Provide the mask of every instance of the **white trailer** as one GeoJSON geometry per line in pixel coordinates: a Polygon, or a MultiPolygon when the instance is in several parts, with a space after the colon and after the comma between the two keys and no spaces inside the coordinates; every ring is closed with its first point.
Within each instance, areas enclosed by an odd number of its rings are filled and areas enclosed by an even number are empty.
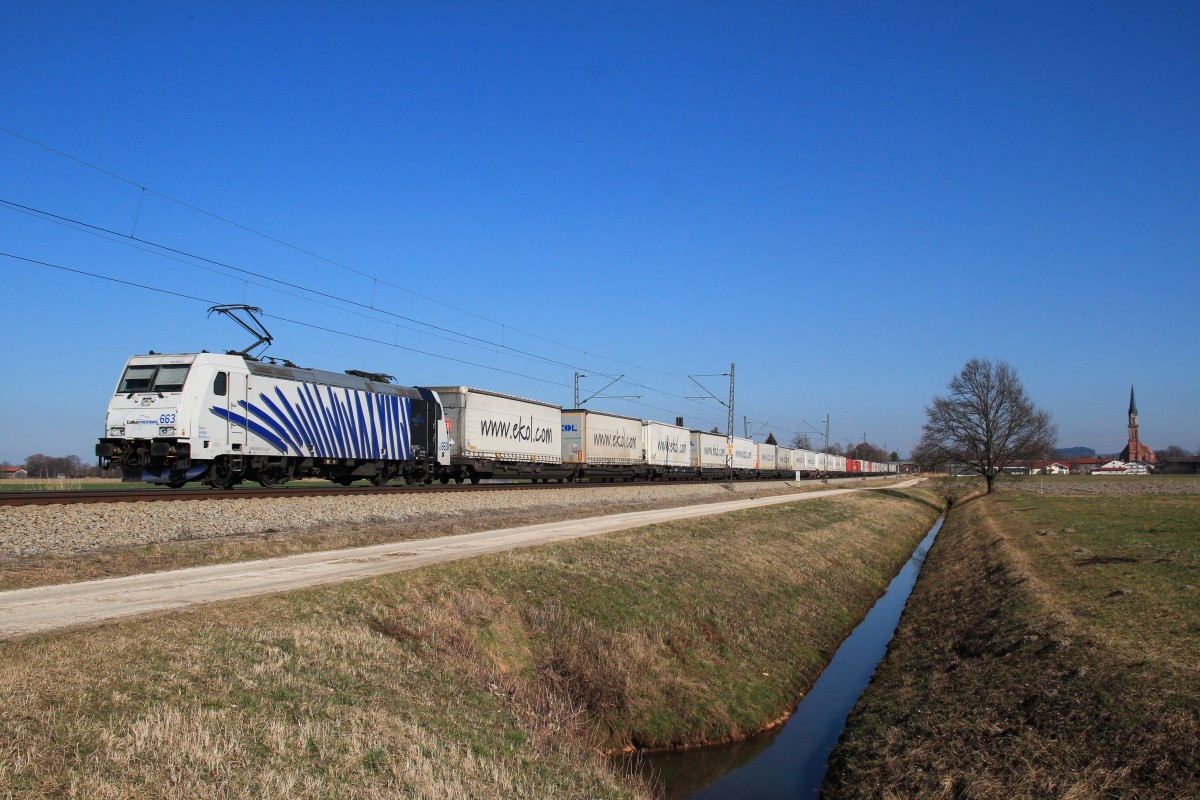
{"type": "Polygon", "coordinates": [[[752,440],[739,437],[733,437],[733,460],[732,467],[737,472],[751,472],[757,470],[757,446],[752,440]]]}
{"type": "Polygon", "coordinates": [[[644,462],[651,477],[689,472],[692,465],[691,440],[690,430],[685,428],[655,421],[643,421],[643,444],[644,462]]]}
{"type": "Polygon", "coordinates": [[[763,443],[757,443],[758,469],[761,473],[774,473],[777,468],[777,446],[763,443]]]}
{"type": "Polygon", "coordinates": [[[641,419],[586,409],[562,410],[561,458],[564,464],[577,465],[576,477],[583,477],[586,471],[613,472],[617,474],[632,473],[632,470],[605,470],[604,467],[629,467],[641,464],[643,446],[642,441],[643,423],[641,419]]]}
{"type": "Polygon", "coordinates": [[[723,473],[727,466],[728,440],[726,436],[702,431],[691,431],[692,466],[703,474],[711,476],[716,472],[723,473]]]}
{"type": "Polygon", "coordinates": [[[794,451],[793,462],[793,469],[796,473],[812,475],[818,473],[821,469],[823,454],[819,454],[808,450],[799,449],[794,451]]]}
{"type": "Polygon", "coordinates": [[[440,398],[446,420],[451,468],[447,474],[457,480],[500,477],[563,478],[571,471],[562,467],[561,433],[562,429],[561,406],[465,386],[431,387],[440,398]]]}

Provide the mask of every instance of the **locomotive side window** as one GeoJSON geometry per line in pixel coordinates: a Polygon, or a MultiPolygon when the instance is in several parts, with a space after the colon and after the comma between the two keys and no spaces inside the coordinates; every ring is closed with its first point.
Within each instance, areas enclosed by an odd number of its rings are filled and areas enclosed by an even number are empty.
{"type": "Polygon", "coordinates": [[[156,365],[130,365],[126,370],[118,386],[117,393],[122,394],[149,391],[150,386],[156,369],[156,365]]]}
{"type": "Polygon", "coordinates": [[[213,389],[214,395],[221,396],[226,396],[227,392],[228,373],[221,371],[223,372],[218,372],[214,380],[213,389]]]}

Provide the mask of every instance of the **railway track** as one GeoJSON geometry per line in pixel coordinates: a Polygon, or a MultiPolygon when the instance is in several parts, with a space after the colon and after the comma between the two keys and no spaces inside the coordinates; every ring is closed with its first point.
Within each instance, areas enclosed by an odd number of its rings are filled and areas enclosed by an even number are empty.
{"type": "MultiPolygon", "coordinates": [[[[310,487],[238,488],[227,490],[215,490],[207,488],[181,489],[160,488],[149,490],[59,490],[7,491],[0,493],[0,506],[39,505],[65,505],[99,503],[116,503],[245,499],[352,496],[359,495],[473,492],[529,490],[544,491],[563,488],[611,487],[618,484],[597,481],[570,483],[514,483],[382,486],[316,486],[310,487]]],[[[713,481],[669,481],[673,485],[709,483],[713,481]]]]}

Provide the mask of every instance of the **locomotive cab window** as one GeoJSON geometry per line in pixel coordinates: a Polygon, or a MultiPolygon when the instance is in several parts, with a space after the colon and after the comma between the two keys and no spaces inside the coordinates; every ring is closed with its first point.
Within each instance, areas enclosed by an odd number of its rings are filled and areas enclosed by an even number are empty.
{"type": "Polygon", "coordinates": [[[229,374],[223,371],[216,374],[213,385],[213,393],[217,396],[226,396],[227,392],[228,375],[229,374]]]}
{"type": "Polygon", "coordinates": [[[184,364],[180,365],[160,365],[152,387],[152,391],[167,392],[181,392],[185,378],[191,365],[184,364]]]}
{"type": "Polygon", "coordinates": [[[149,391],[157,367],[153,365],[130,365],[126,370],[118,386],[117,393],[122,394],[149,391]]]}
{"type": "Polygon", "coordinates": [[[130,394],[142,392],[181,392],[185,378],[190,368],[189,364],[176,364],[150,365],[140,364],[128,366],[118,386],[117,394],[130,394]]]}

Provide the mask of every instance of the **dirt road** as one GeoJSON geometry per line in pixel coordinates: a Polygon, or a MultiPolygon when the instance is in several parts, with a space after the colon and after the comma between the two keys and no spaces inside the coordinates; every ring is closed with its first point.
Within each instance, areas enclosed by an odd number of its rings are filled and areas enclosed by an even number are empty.
{"type": "MultiPolygon", "coordinates": [[[[216,565],[118,578],[0,592],[0,639],[232,599],[243,598],[352,580],[525,546],[543,544],[661,523],[783,503],[801,502],[871,489],[837,489],[666,509],[650,510],[365,547],[315,552],[264,560],[216,565]]],[[[916,484],[915,480],[888,487],[893,489],[916,484]]]]}

